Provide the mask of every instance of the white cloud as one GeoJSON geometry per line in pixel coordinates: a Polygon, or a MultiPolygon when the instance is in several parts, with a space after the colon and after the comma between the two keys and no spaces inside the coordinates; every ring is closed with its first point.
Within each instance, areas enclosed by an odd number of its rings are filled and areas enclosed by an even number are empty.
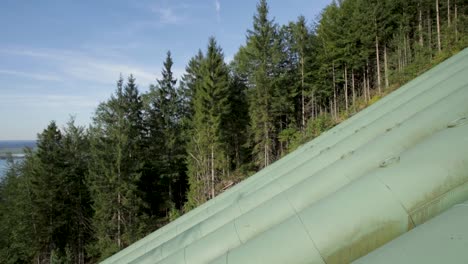
{"type": "Polygon", "coordinates": [[[131,36],[135,36],[143,32],[150,30],[160,30],[169,25],[186,25],[190,23],[193,23],[195,18],[190,15],[193,11],[199,7],[199,5],[194,3],[189,3],[178,1],[170,1],[166,0],[164,1],[130,1],[129,3],[136,9],[142,12],[142,15],[116,29],[112,34],[115,34],[119,36],[126,35],[131,36]]]}
{"type": "Polygon", "coordinates": [[[159,23],[164,25],[169,24],[179,24],[183,22],[185,20],[183,16],[179,15],[177,15],[175,11],[172,8],[168,7],[164,7],[154,6],[150,8],[152,12],[158,15],[159,23]]]}
{"type": "MultiPolygon", "coordinates": [[[[1,50],[0,48],[0,53],[11,55],[39,58],[44,62],[54,67],[56,72],[52,73],[32,74],[7,70],[3,70],[4,74],[8,74],[44,80],[69,80],[88,81],[98,83],[111,84],[115,83],[120,74],[127,75],[132,73],[142,88],[147,88],[150,83],[154,83],[160,71],[156,68],[128,63],[116,63],[110,58],[102,58],[85,53],[76,51],[64,50],[33,50],[17,49],[1,50]],[[60,78],[56,77],[59,73],[62,77],[60,78]]],[[[1,69],[0,74],[3,74],[1,69]]],[[[119,61],[123,60],[121,57],[119,61]]]]}
{"type": "Polygon", "coordinates": [[[61,78],[53,74],[41,73],[33,73],[10,70],[0,69],[0,75],[12,75],[18,77],[33,79],[43,81],[58,81],[62,80],[61,78]]]}
{"type": "Polygon", "coordinates": [[[26,95],[20,94],[4,94],[0,99],[0,103],[4,106],[13,105],[17,106],[19,105],[25,107],[41,107],[58,109],[69,108],[85,108],[87,109],[96,107],[99,102],[96,100],[91,99],[85,96],[73,95],[49,94],[50,95],[38,94],[30,94],[26,95]]]}
{"type": "Polygon", "coordinates": [[[221,8],[221,4],[219,0],[215,0],[215,8],[217,16],[218,21],[220,21],[221,17],[220,16],[221,8]]]}
{"type": "Polygon", "coordinates": [[[154,81],[157,76],[156,71],[151,71],[150,69],[139,66],[115,63],[90,59],[84,61],[80,59],[72,62],[62,70],[65,74],[79,80],[84,80],[101,83],[115,83],[120,74],[126,75],[133,74],[139,84],[143,85],[145,87],[154,82],[154,81]]]}

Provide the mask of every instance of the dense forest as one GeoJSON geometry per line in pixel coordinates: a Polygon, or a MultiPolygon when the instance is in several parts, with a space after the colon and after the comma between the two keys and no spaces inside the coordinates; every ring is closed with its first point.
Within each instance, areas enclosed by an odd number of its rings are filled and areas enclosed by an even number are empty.
{"type": "Polygon", "coordinates": [[[468,46],[468,2],[464,0],[350,0],[334,1],[324,9],[318,19],[299,16],[297,20],[279,26],[270,14],[266,0],[260,0],[245,42],[239,49],[232,62],[226,63],[222,49],[212,36],[205,48],[196,52],[186,67],[186,72],[178,81],[173,74],[171,53],[167,52],[160,77],[145,93],[141,93],[133,75],[118,78],[115,91],[108,100],[98,105],[89,128],[77,126],[72,118],[62,129],[53,121],[37,136],[37,150],[26,150],[26,159],[21,163],[10,162],[9,169],[0,184],[0,263],[92,263],[102,260],[213,197],[293,150],[458,51],[468,46]]]}

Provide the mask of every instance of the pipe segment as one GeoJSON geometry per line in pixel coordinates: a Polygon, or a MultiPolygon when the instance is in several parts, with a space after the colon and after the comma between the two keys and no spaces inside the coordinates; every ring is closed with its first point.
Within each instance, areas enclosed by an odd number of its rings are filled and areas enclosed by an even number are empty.
{"type": "MultiPolygon", "coordinates": [[[[315,203],[251,240],[215,259],[212,263],[246,264],[253,263],[269,263],[273,264],[288,263],[328,263],[348,263],[361,257],[408,231],[414,227],[445,211],[454,205],[468,199],[468,122],[461,122],[456,126],[446,128],[401,154],[397,160],[360,178],[333,194],[315,203]],[[299,219],[303,233],[308,235],[313,247],[304,249],[303,241],[298,241],[290,233],[293,219],[299,219]],[[417,216],[420,210],[431,213],[417,216]],[[419,222],[414,220],[415,216],[419,217],[419,222]]],[[[187,255],[187,261],[182,263],[190,263],[190,259],[187,255]]]]}
{"type": "Polygon", "coordinates": [[[419,226],[405,234],[386,244],[380,248],[361,258],[353,262],[353,264],[390,264],[397,263],[401,264],[420,263],[430,264],[451,263],[466,264],[468,259],[468,202],[456,205],[447,211],[424,224],[419,226]]]}

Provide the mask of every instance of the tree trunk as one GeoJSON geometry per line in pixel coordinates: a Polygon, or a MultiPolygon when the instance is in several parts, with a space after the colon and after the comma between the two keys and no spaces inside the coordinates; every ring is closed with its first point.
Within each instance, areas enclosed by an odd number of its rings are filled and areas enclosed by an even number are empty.
{"type": "Polygon", "coordinates": [[[353,103],[353,107],[355,107],[356,94],[355,93],[355,84],[354,73],[354,69],[352,69],[352,89],[353,103]]]}
{"type": "MultiPolygon", "coordinates": [[[[80,213],[79,225],[78,241],[78,250],[77,248],[78,254],[78,264],[84,264],[84,253],[83,236],[83,232],[81,226],[81,224],[82,226],[84,221],[82,218],[80,213]]],[[[79,207],[78,210],[80,210],[79,207]]],[[[80,201],[81,203],[81,198],[80,201]]]]}
{"type": "Polygon", "coordinates": [[[408,63],[409,65],[412,61],[412,57],[413,59],[412,55],[411,40],[408,32],[406,36],[407,42],[408,58],[407,64],[408,63]]]}
{"type": "Polygon", "coordinates": [[[348,111],[348,87],[347,70],[347,66],[345,65],[344,71],[345,87],[345,107],[347,113],[348,111]]]}
{"type": "Polygon", "coordinates": [[[313,118],[317,118],[319,114],[319,111],[322,109],[318,109],[321,107],[318,104],[315,94],[314,93],[313,102],[314,114],[313,118]]]}
{"type": "Polygon", "coordinates": [[[366,75],[367,81],[367,89],[369,102],[371,100],[371,96],[370,91],[371,87],[370,86],[370,82],[369,67],[369,62],[367,59],[366,71],[367,71],[366,75]]]}
{"type": "Polygon", "coordinates": [[[214,159],[214,147],[212,144],[211,149],[211,184],[211,197],[214,198],[215,196],[215,176],[214,159]]]}
{"type": "Polygon", "coordinates": [[[311,98],[311,103],[310,101],[311,107],[311,118],[314,119],[315,117],[315,98],[314,93],[312,93],[311,98]]]}
{"type": "Polygon", "coordinates": [[[376,57],[376,61],[377,79],[377,85],[379,94],[381,94],[381,81],[380,68],[380,64],[379,47],[378,36],[376,35],[375,39],[376,57]]]}
{"type": "Polygon", "coordinates": [[[419,40],[419,44],[422,48],[424,44],[423,41],[423,36],[422,19],[422,13],[421,4],[419,1],[418,5],[419,11],[418,24],[419,40]]]}
{"type": "MultiPolygon", "coordinates": [[[[279,141],[280,147],[279,145],[280,149],[280,157],[282,157],[284,153],[284,149],[285,145],[284,147],[283,142],[282,140],[279,141]]],[[[281,119],[279,123],[280,126],[279,131],[283,131],[283,123],[281,119]]]]}
{"type": "Polygon", "coordinates": [[[428,34],[428,46],[430,50],[431,58],[432,60],[432,23],[430,13],[430,8],[427,13],[427,18],[428,34]]]}
{"type": "Polygon", "coordinates": [[[314,119],[317,118],[319,111],[319,107],[316,101],[315,96],[314,94],[313,101],[313,105],[312,103],[313,109],[313,114],[312,118],[314,119]]]}
{"type": "Polygon", "coordinates": [[[389,75],[388,68],[387,53],[387,49],[385,44],[384,47],[384,62],[385,78],[385,88],[388,88],[389,86],[389,75]]]}
{"type": "Polygon", "coordinates": [[[304,58],[302,55],[301,60],[301,96],[302,114],[302,130],[306,129],[305,128],[305,108],[304,83],[304,58]]]}
{"type": "Polygon", "coordinates": [[[264,123],[265,135],[264,152],[264,167],[267,167],[269,164],[269,138],[268,123],[266,122],[264,123]]]}
{"type": "Polygon", "coordinates": [[[439,9],[439,0],[436,0],[436,12],[437,34],[437,38],[438,52],[441,52],[441,44],[440,27],[439,9]]]}
{"type": "Polygon", "coordinates": [[[367,93],[367,85],[366,76],[366,72],[364,69],[363,78],[363,91],[364,99],[366,103],[368,102],[367,93]]]}
{"type": "Polygon", "coordinates": [[[118,193],[118,203],[117,218],[118,223],[117,224],[118,228],[117,239],[118,248],[121,249],[122,244],[121,237],[121,209],[120,211],[121,203],[121,195],[119,191],[118,193]]]}
{"type": "Polygon", "coordinates": [[[407,42],[406,35],[404,35],[403,38],[403,56],[404,54],[403,59],[403,67],[407,67],[406,66],[408,63],[408,57],[407,46],[407,42]]]}
{"type": "Polygon", "coordinates": [[[398,71],[401,72],[402,68],[402,57],[401,59],[402,54],[401,49],[399,44],[397,48],[398,60],[398,71]]]}
{"type": "Polygon", "coordinates": [[[455,0],[454,13],[454,19],[455,35],[455,40],[457,43],[458,39],[458,26],[457,9],[457,4],[455,0]]]}
{"type": "Polygon", "coordinates": [[[447,0],[447,19],[448,25],[450,28],[451,23],[450,14],[450,0],[447,0]]]}
{"type": "MultiPolygon", "coordinates": [[[[117,206],[117,230],[117,241],[118,247],[120,250],[122,246],[121,235],[121,227],[122,215],[121,208],[122,200],[120,191],[119,189],[117,192],[118,203],[117,206]]],[[[122,155],[121,150],[122,152],[121,147],[122,143],[120,141],[121,137],[119,137],[118,156],[117,164],[118,182],[118,187],[120,190],[121,181],[121,168],[120,164],[122,155]]]]}
{"type": "Polygon", "coordinates": [[[371,99],[371,93],[370,78],[368,73],[366,77],[367,79],[367,90],[369,102],[371,99]]]}
{"type": "Polygon", "coordinates": [[[336,84],[336,80],[335,71],[334,62],[333,65],[333,90],[334,94],[333,101],[333,107],[334,117],[336,121],[337,119],[337,97],[336,84]]]}

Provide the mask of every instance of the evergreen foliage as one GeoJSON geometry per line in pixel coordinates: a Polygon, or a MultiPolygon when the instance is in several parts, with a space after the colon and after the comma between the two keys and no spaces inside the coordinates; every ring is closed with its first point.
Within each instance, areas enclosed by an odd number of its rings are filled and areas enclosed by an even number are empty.
{"type": "Polygon", "coordinates": [[[141,93],[133,76],[118,78],[116,90],[109,99],[98,106],[91,125],[87,128],[76,126],[73,119],[61,130],[53,121],[37,136],[37,150],[26,149],[23,162],[9,161],[7,174],[0,181],[0,263],[93,263],[102,260],[216,195],[320,134],[451,55],[468,46],[468,6],[466,1],[414,0],[346,0],[334,1],[322,11],[319,21],[311,25],[312,18],[301,17],[284,25],[276,24],[270,14],[266,0],[259,0],[251,29],[247,31],[246,40],[230,64],[226,64],[223,51],[212,36],[205,51],[199,50],[188,63],[179,81],[172,71],[173,63],[171,52],[167,53],[160,76],[147,92],[141,93]]]}
{"type": "Polygon", "coordinates": [[[227,116],[230,110],[229,93],[229,81],[228,68],[224,61],[224,56],[221,49],[217,44],[214,38],[210,38],[206,53],[200,65],[200,77],[199,84],[194,93],[194,112],[191,137],[188,147],[188,167],[190,191],[189,190],[187,207],[195,206],[215,196],[215,186],[226,174],[229,169],[229,163],[227,155],[227,136],[223,134],[227,116]]]}
{"type": "Polygon", "coordinates": [[[107,102],[100,104],[97,110],[93,125],[90,129],[90,158],[88,183],[91,193],[94,211],[93,220],[93,227],[96,237],[95,243],[91,245],[89,249],[92,254],[105,258],[135,241],[143,234],[144,226],[144,209],[146,205],[138,188],[138,184],[141,177],[141,172],[143,165],[141,155],[142,137],[141,133],[142,121],[142,102],[134,78],[130,76],[124,88],[122,76],[117,83],[117,89],[115,93],[107,102]]]}

